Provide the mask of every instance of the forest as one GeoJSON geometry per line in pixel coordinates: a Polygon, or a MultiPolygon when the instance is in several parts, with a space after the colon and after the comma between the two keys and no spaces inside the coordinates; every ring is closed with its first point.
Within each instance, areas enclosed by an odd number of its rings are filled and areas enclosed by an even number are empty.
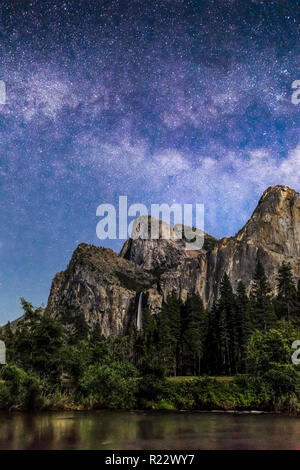
{"type": "Polygon", "coordinates": [[[129,409],[252,410],[273,411],[300,414],[300,365],[292,362],[292,343],[300,339],[300,283],[295,284],[290,265],[284,262],[278,271],[276,295],[273,295],[262,264],[258,261],[249,294],[241,282],[234,293],[229,278],[225,273],[219,287],[219,298],[210,309],[205,309],[201,298],[196,294],[189,295],[184,303],[174,295],[168,298],[158,315],[153,315],[147,310],[143,310],[143,329],[139,331],[132,325],[126,335],[104,337],[97,323],[90,329],[81,316],[75,317],[72,325],[67,327],[56,319],[45,314],[43,308],[34,308],[27,300],[21,299],[25,317],[14,326],[8,324],[0,330],[0,338],[5,342],[7,350],[7,364],[0,369],[0,407],[8,410],[29,409],[89,409],[100,408],[129,409]]]}

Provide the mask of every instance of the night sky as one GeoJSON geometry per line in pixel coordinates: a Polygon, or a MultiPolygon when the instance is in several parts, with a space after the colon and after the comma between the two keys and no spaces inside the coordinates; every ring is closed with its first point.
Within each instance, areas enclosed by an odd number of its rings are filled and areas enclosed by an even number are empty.
{"type": "Polygon", "coordinates": [[[7,85],[7,103],[0,106],[0,324],[15,318],[21,313],[18,299],[22,296],[36,305],[47,302],[51,281],[55,273],[64,269],[79,242],[108,246],[119,252],[123,241],[100,241],[96,236],[96,207],[102,203],[117,203],[119,195],[127,195],[130,203],[205,203],[205,230],[217,237],[234,235],[250,216],[262,192],[270,185],[285,184],[300,190],[300,153],[299,130],[300,106],[291,104],[292,82],[300,78],[299,1],[215,0],[138,0],[110,1],[90,0],[48,1],[0,0],[0,77],[7,85]]]}

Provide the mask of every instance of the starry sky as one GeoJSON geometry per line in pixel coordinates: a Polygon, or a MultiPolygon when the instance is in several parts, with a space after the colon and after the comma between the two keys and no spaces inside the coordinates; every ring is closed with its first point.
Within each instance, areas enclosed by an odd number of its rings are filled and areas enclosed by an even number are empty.
{"type": "Polygon", "coordinates": [[[0,0],[0,79],[6,82],[8,101],[0,109],[0,324],[21,314],[19,299],[22,295],[36,306],[47,302],[51,281],[55,273],[64,269],[78,243],[83,242],[106,246],[118,251],[124,241],[100,241],[96,236],[96,207],[102,203],[117,204],[120,195],[127,195],[129,203],[205,203],[205,230],[217,237],[234,235],[251,215],[263,191],[270,185],[285,184],[300,190],[300,151],[299,130],[300,106],[291,104],[292,82],[300,78],[299,21],[300,2],[296,0],[261,1],[257,0],[34,0],[0,0]]]}

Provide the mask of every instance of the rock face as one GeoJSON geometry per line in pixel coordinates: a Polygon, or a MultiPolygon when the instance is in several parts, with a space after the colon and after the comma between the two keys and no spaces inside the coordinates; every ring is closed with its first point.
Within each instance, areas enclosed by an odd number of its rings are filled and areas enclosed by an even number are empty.
{"type": "Polygon", "coordinates": [[[66,270],[57,274],[53,281],[47,306],[46,312],[59,319],[67,326],[74,324],[74,320],[84,319],[90,327],[99,321],[104,335],[119,334],[125,331],[129,324],[135,321],[135,312],[137,292],[147,289],[154,281],[150,274],[142,270],[133,263],[122,258],[111,250],[84,244],[80,244],[75,251],[66,270]]]}
{"type": "Polygon", "coordinates": [[[294,276],[297,281],[300,277],[300,195],[295,191],[285,186],[276,186],[267,189],[261,198],[251,218],[243,228],[235,237],[222,239],[214,249],[208,255],[208,278],[206,300],[210,304],[217,294],[217,284],[226,270],[234,288],[235,288],[240,280],[249,288],[257,260],[261,261],[274,291],[275,291],[277,271],[283,261],[290,262],[294,276]]]}
{"type": "MultiPolygon", "coordinates": [[[[159,312],[163,301],[173,292],[184,301],[188,293],[198,292],[206,305],[211,305],[218,295],[218,284],[226,271],[235,290],[239,281],[243,281],[249,290],[258,259],[262,262],[274,290],[276,286],[276,278],[279,266],[285,261],[290,262],[296,280],[300,279],[300,198],[297,192],[285,186],[274,186],[265,191],[249,221],[234,237],[217,240],[206,234],[203,249],[196,251],[186,250],[185,240],[181,238],[182,227],[176,225],[173,229],[160,221],[158,239],[136,239],[136,232],[124,245],[119,256],[111,250],[82,244],[75,251],[67,270],[56,275],[53,282],[46,311],[50,314],[67,322],[81,315],[90,325],[99,321],[104,335],[124,333],[130,324],[135,323],[139,293],[143,291],[143,307],[148,307],[154,314],[159,312]],[[169,230],[169,239],[162,239],[163,230],[169,230]]],[[[149,234],[152,218],[139,218],[133,229],[143,227],[149,234]]]]}
{"type": "Polygon", "coordinates": [[[120,256],[133,262],[146,270],[152,270],[162,268],[171,268],[177,265],[186,255],[183,241],[177,239],[176,234],[172,228],[166,223],[147,216],[141,216],[134,222],[132,238],[126,241],[120,253],[120,256]],[[151,223],[157,223],[157,239],[151,238],[151,223]],[[136,234],[141,236],[138,238],[133,238],[136,234]],[[146,239],[141,237],[148,237],[146,239]]]}

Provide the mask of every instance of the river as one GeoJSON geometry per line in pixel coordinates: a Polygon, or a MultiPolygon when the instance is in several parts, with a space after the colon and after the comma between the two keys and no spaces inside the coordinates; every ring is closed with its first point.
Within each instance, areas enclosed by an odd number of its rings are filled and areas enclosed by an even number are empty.
{"type": "Polygon", "coordinates": [[[16,412],[9,414],[0,412],[0,449],[104,449],[108,450],[145,449],[157,450],[162,449],[192,449],[300,449],[300,418],[280,415],[266,414],[254,415],[246,414],[184,412],[129,412],[107,411],[94,411],[90,412],[64,412],[20,413],[16,412]]]}

